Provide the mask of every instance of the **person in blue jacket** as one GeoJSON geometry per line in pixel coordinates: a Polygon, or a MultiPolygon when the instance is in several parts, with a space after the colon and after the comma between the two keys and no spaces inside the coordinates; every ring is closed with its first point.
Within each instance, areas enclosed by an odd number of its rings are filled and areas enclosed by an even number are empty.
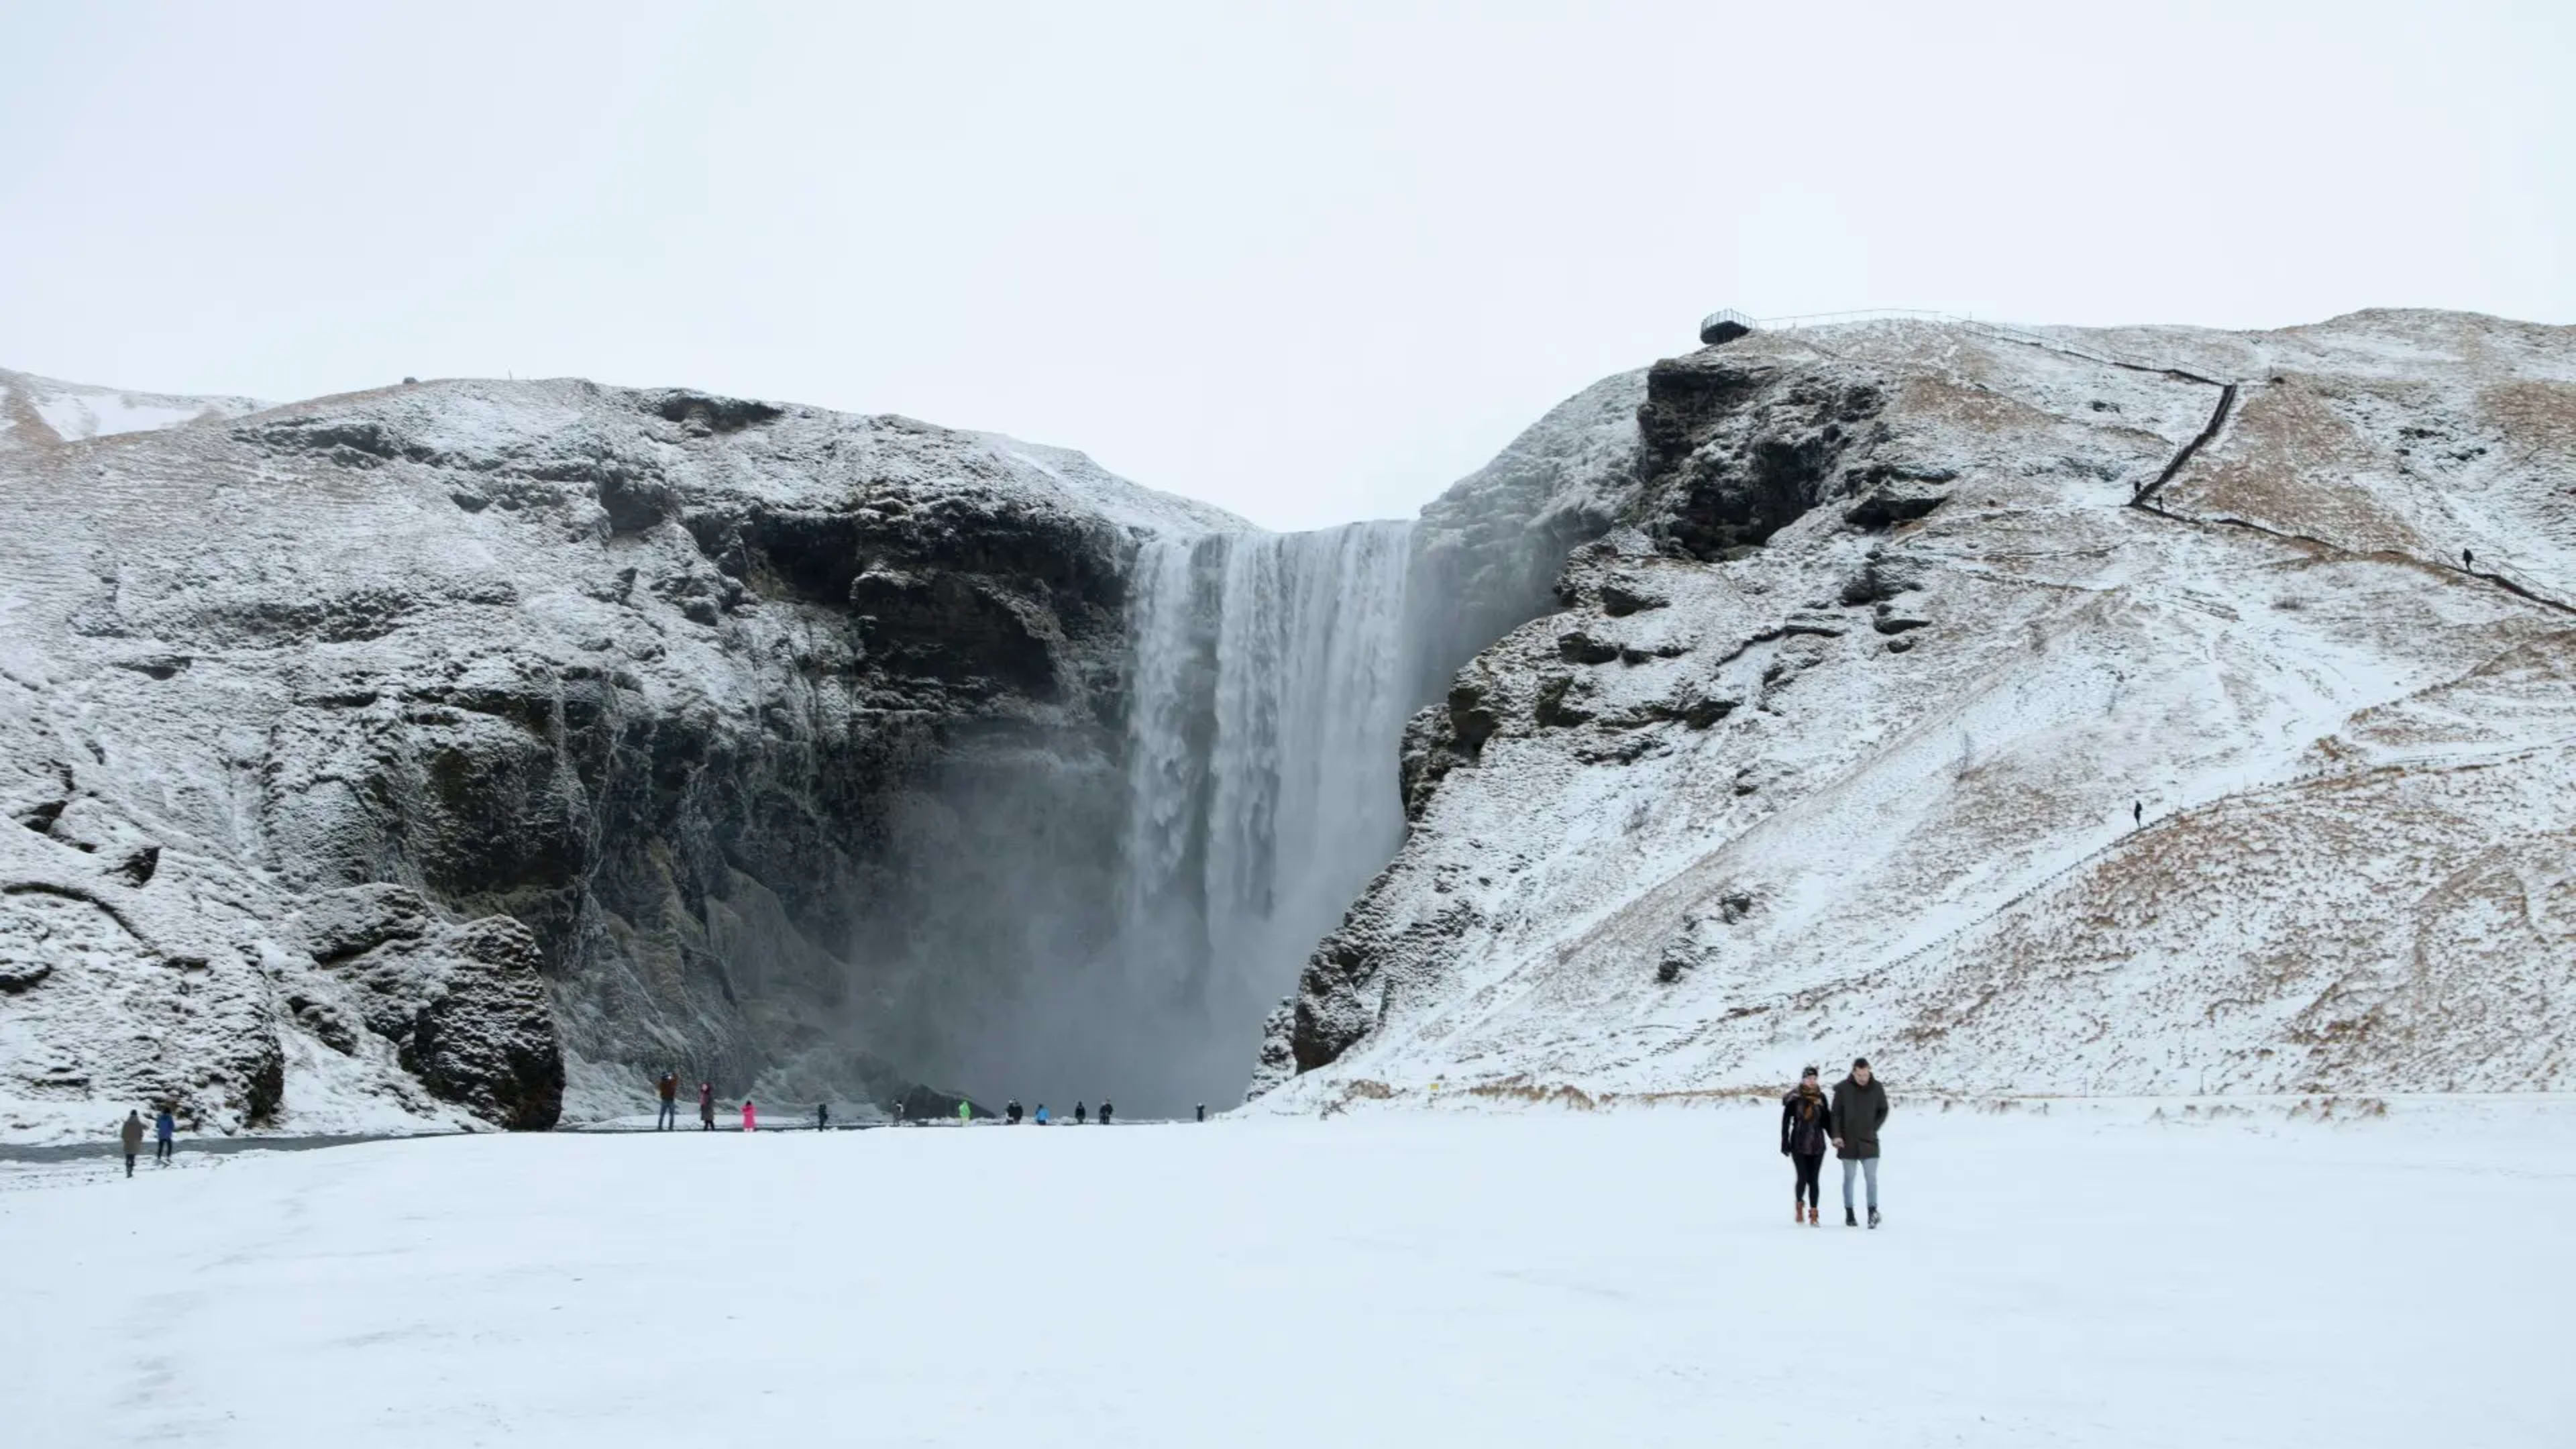
{"type": "Polygon", "coordinates": [[[1036,1105],[1033,1115],[1034,1125],[1047,1125],[1050,1119],[1048,1109],[1043,1102],[1036,1105]]]}
{"type": "Polygon", "coordinates": [[[156,1162],[166,1166],[171,1161],[174,1149],[175,1125],[172,1112],[166,1104],[157,1110],[154,1126],[156,1145],[156,1162]]]}

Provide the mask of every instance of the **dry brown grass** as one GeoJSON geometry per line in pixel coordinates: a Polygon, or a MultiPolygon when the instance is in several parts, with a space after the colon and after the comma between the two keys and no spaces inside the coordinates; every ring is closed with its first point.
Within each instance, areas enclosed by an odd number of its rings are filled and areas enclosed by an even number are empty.
{"type": "Polygon", "coordinates": [[[1461,1089],[1468,1095],[1487,1100],[1510,1100],[1536,1105],[1557,1105],[1584,1111],[1596,1110],[1602,1100],[1569,1084],[1544,1085],[1533,1081],[1525,1076],[1516,1076],[1494,1082],[1477,1084],[1461,1089]]]}
{"type": "Polygon", "coordinates": [[[2552,381],[2524,380],[2488,387],[2479,393],[2477,401],[2484,416],[2511,439],[2522,461],[2560,467],[2576,465],[2576,384],[2552,381]]]}
{"type": "Polygon", "coordinates": [[[2384,1099],[2375,1096],[2320,1095],[2302,1098],[2292,1106],[2288,1114],[2291,1120],[2338,1121],[2379,1119],[2387,1116],[2388,1106],[2384,1099]]]}
{"type": "Polygon", "coordinates": [[[2230,513],[2274,528],[2330,540],[2339,547],[2423,553],[2431,548],[2404,520],[2377,507],[2368,491],[2350,485],[2354,474],[2384,472],[2389,460],[2315,389],[2296,380],[2246,394],[2222,437],[2167,487],[2164,500],[2177,511],[2230,513]]]}

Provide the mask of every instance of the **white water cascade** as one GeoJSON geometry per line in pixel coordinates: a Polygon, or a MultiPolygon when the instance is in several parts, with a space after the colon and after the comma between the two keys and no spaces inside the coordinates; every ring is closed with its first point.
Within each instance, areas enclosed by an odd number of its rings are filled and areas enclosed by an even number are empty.
{"type": "Polygon", "coordinates": [[[1204,1023],[1187,1051],[1206,1060],[1189,1072],[1218,1090],[1248,1073],[1266,1009],[1292,986],[1305,958],[1402,840],[1397,754],[1412,699],[1404,630],[1412,525],[1375,521],[1308,533],[1215,535],[1148,542],[1138,562],[1131,614],[1133,658],[1121,957],[1140,998],[1166,1001],[1204,1023]]]}

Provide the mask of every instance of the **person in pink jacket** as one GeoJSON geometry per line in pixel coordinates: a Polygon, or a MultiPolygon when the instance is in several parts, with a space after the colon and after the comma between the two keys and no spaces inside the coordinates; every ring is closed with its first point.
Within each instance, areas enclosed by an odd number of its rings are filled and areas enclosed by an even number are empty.
{"type": "Polygon", "coordinates": [[[749,1132],[756,1130],[756,1116],[753,1101],[745,1100],[742,1109],[742,1131],[749,1132]]]}

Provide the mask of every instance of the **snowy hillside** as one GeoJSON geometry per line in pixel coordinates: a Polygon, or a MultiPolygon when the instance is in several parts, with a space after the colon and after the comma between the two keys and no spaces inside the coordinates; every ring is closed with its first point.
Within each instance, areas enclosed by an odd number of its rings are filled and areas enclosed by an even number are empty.
{"type": "Polygon", "coordinates": [[[223,420],[255,412],[265,405],[249,398],[152,394],[71,383],[0,369],[0,448],[49,446],[120,434],[158,430],[206,419],[223,420]]]}
{"type": "Polygon", "coordinates": [[[174,1100],[195,1130],[547,1124],[633,1114],[665,1067],[732,1097],[951,1113],[961,1097],[1118,1100],[1132,1116],[1230,1100],[1255,1059],[1271,1107],[1315,1111],[1434,1080],[1499,1095],[1729,1092],[1866,1051],[1903,1085],[2029,1092],[2505,1090],[2568,1084],[2576,979],[2576,332],[2452,314],[2389,311],[2261,335],[2160,327],[2096,333],[1908,320],[1753,336],[1601,380],[1548,415],[1414,520],[1280,536],[1109,475],[1080,454],[908,420],[589,382],[434,381],[253,411],[241,400],[162,399],[0,376],[0,973],[0,1139],[76,1138],[143,1100],[174,1100]]]}
{"type": "MultiPolygon", "coordinates": [[[[583,382],[438,382],[330,398],[161,431],[131,432],[165,402],[8,376],[12,408],[55,436],[0,453],[0,813],[0,1126],[15,1139],[91,1134],[137,1101],[174,1100],[191,1130],[554,1123],[565,1100],[624,1111],[666,1063],[726,1084],[887,1103],[920,1085],[924,1049],[959,1002],[988,998],[1011,963],[961,950],[953,923],[991,921],[993,841],[1027,833],[1044,799],[1117,779],[1126,569],[1145,538],[1243,526],[1217,509],[1126,485],[1076,454],[908,421],[583,382]],[[979,806],[960,779],[1009,806],[979,806]]],[[[1097,849],[1068,852],[1095,863],[1114,853],[1125,800],[1104,788],[1097,849]]]]}
{"type": "Polygon", "coordinates": [[[2275,333],[2055,332],[2056,346],[1965,325],[1893,322],[1750,338],[1656,365],[1625,454],[1557,482],[1613,517],[1559,580],[1567,606],[1481,653],[1407,736],[1408,842],[1313,959],[1265,1049],[1272,1105],[1300,1110],[1430,1082],[1512,1093],[1658,1094],[1762,1086],[1861,1052],[1910,1085],[2029,1092],[2567,1088],[2576,1067],[2576,331],[2443,313],[2373,312],[2275,333]],[[2171,372],[2102,361],[2145,354],[2171,372]]]}

